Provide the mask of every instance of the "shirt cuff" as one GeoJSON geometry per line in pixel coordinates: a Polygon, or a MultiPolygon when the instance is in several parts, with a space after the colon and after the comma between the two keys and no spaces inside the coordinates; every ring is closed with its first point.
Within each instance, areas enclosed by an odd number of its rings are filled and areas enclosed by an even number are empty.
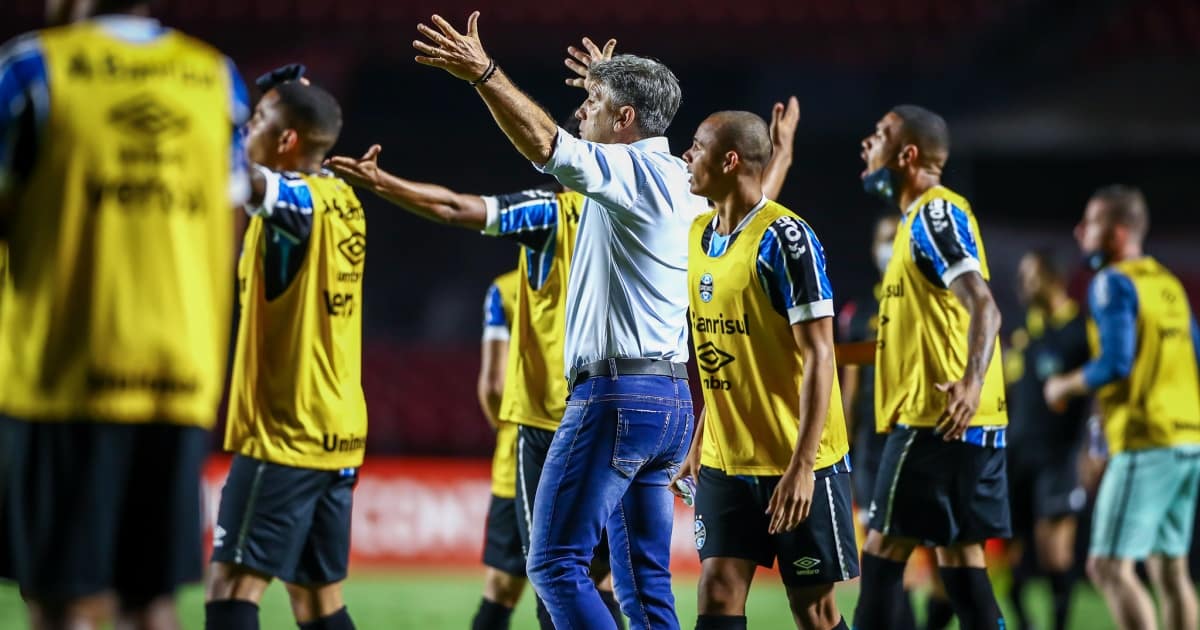
{"type": "Polygon", "coordinates": [[[532,163],[535,169],[546,174],[551,174],[565,163],[571,163],[567,158],[570,151],[570,146],[569,141],[576,139],[561,127],[558,127],[553,147],[548,161],[543,165],[532,163]]]}
{"type": "Polygon", "coordinates": [[[278,202],[279,196],[280,176],[276,173],[266,168],[259,165],[253,165],[264,178],[266,182],[266,188],[262,202],[258,205],[248,203],[244,205],[245,212],[251,216],[261,216],[268,217],[272,215],[278,202]]]}
{"type": "Polygon", "coordinates": [[[510,338],[510,332],[507,327],[501,326],[490,325],[485,327],[483,335],[483,341],[508,341],[510,338]]]}
{"type": "Polygon", "coordinates": [[[499,202],[497,198],[493,196],[481,196],[485,204],[486,212],[485,226],[481,233],[487,235],[495,236],[500,234],[500,213],[499,202]]]}
{"type": "Polygon", "coordinates": [[[948,267],[941,275],[944,286],[948,288],[954,280],[967,273],[974,272],[981,272],[981,265],[978,259],[972,257],[968,257],[948,267]]]}
{"type": "Polygon", "coordinates": [[[794,306],[788,309],[789,320],[790,324],[796,324],[823,318],[834,316],[833,300],[827,299],[807,304],[794,306]]]}

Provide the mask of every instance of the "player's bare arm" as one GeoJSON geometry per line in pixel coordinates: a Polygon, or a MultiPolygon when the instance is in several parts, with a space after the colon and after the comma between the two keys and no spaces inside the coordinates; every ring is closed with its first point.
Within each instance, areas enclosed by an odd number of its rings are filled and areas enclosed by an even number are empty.
{"type": "Polygon", "coordinates": [[[814,474],[817,452],[826,421],[833,386],[835,363],[834,359],[833,318],[825,317],[792,325],[793,338],[801,354],[804,370],[799,393],[799,427],[797,441],[791,460],[769,502],[767,513],[771,515],[769,531],[772,535],[796,529],[807,517],[811,509],[815,483],[814,474]]]}
{"type": "Polygon", "coordinates": [[[514,85],[484,50],[478,34],[479,11],[475,11],[468,17],[466,34],[459,33],[441,16],[435,15],[430,18],[437,29],[421,23],[417,29],[428,41],[415,40],[412,45],[420,54],[414,58],[418,63],[442,69],[459,79],[471,82],[488,107],[498,125],[522,155],[539,166],[546,164],[551,157],[558,128],[553,118],[540,106],[514,85]]]}
{"type": "Polygon", "coordinates": [[[508,339],[488,339],[483,342],[481,350],[481,363],[480,372],[477,383],[477,393],[482,410],[489,424],[494,430],[497,426],[499,413],[505,382],[507,358],[509,343],[508,339]]]}
{"type": "Polygon", "coordinates": [[[936,389],[947,394],[946,409],[939,421],[936,430],[947,442],[960,439],[977,411],[985,375],[991,361],[996,339],[1001,325],[1001,316],[987,283],[979,272],[969,272],[960,276],[951,283],[950,288],[969,313],[967,365],[963,376],[959,381],[935,384],[936,389]]]}
{"type": "Polygon", "coordinates": [[[683,491],[676,485],[679,481],[690,477],[698,486],[698,481],[703,443],[703,432],[706,413],[706,409],[702,409],[696,421],[693,438],[687,455],[679,470],[670,481],[669,488],[676,496],[683,498],[683,491]]]}
{"type": "Polygon", "coordinates": [[[564,81],[569,86],[587,89],[585,84],[590,65],[596,61],[611,59],[617,43],[617,39],[609,39],[602,50],[589,38],[585,36],[582,40],[582,50],[573,46],[568,46],[568,56],[563,62],[577,77],[569,77],[564,81]]]}
{"type": "Polygon", "coordinates": [[[397,206],[428,220],[475,230],[482,230],[486,223],[486,206],[482,196],[460,193],[435,184],[406,180],[381,169],[377,162],[382,149],[381,145],[372,145],[362,157],[357,159],[346,156],[334,156],[325,161],[325,166],[357,188],[367,190],[397,206]]]}
{"type": "Polygon", "coordinates": [[[794,137],[800,118],[800,107],[796,96],[790,96],[786,104],[774,103],[769,129],[772,146],[772,155],[763,172],[762,181],[763,192],[769,200],[777,200],[793,161],[794,137]]]}

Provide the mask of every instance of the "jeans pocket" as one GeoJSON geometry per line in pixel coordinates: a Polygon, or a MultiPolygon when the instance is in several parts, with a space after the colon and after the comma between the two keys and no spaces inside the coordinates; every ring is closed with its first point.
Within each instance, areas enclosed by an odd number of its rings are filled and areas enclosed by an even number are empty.
{"type": "Polygon", "coordinates": [[[627,477],[634,477],[641,468],[657,455],[665,433],[670,424],[671,414],[665,411],[630,409],[617,409],[617,427],[611,464],[618,471],[627,477]]]}

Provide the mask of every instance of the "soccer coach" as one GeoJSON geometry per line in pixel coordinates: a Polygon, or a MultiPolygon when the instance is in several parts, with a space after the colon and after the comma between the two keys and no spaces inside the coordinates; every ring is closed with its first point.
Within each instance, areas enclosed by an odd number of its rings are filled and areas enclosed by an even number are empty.
{"type": "MultiPolygon", "coordinates": [[[[577,112],[582,140],[571,137],[539,106],[515,86],[484,51],[478,35],[478,12],[473,12],[462,35],[439,15],[417,29],[428,41],[414,41],[418,63],[440,68],[474,87],[516,149],[540,169],[585,196],[568,284],[565,358],[570,395],[564,418],[551,444],[534,503],[528,575],[559,628],[612,630],[614,623],[588,576],[588,564],[603,529],[608,527],[616,592],[632,628],[678,629],[668,569],[674,500],[665,486],[685,456],[692,431],[692,405],[685,375],[688,229],[695,216],[706,208],[702,199],[691,194],[685,163],[670,154],[664,134],[682,98],[676,76],[658,61],[627,55],[591,62],[585,85],[589,96],[577,112]]],[[[488,230],[496,230],[501,217],[488,215],[488,230]]]]}

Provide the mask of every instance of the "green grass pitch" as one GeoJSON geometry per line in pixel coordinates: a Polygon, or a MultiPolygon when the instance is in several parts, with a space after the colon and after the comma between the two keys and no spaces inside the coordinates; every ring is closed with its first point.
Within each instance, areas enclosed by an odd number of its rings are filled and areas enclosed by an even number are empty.
{"type": "MultiPolygon", "coordinates": [[[[477,572],[386,572],[360,571],[353,574],[345,587],[346,601],[358,627],[364,630],[420,629],[427,630],[467,630],[479,600],[482,575],[481,570],[477,572]]],[[[771,630],[793,628],[782,588],[773,574],[762,574],[752,590],[748,607],[748,619],[750,627],[771,630]]],[[[1105,630],[1114,626],[1101,598],[1090,586],[1081,585],[1076,589],[1071,627],[1081,630],[1105,630]]],[[[261,608],[261,627],[267,630],[295,628],[284,589],[276,583],[269,589],[261,608]]],[[[9,584],[0,585],[0,629],[15,630],[27,628],[23,606],[15,589],[9,584]]],[[[681,575],[675,579],[675,591],[681,628],[692,628],[696,617],[695,575],[681,575]]],[[[200,587],[189,587],[181,594],[180,607],[184,630],[203,630],[203,595],[200,587]]],[[[1035,613],[1040,627],[1049,628],[1050,598],[1044,582],[1035,582],[1029,590],[1028,604],[1035,613]]],[[[512,630],[538,630],[528,590],[513,618],[512,630]]],[[[857,581],[838,588],[838,600],[844,614],[850,617],[857,594],[857,581]]],[[[1001,575],[994,582],[1002,595],[1006,586],[1001,575]]]]}

